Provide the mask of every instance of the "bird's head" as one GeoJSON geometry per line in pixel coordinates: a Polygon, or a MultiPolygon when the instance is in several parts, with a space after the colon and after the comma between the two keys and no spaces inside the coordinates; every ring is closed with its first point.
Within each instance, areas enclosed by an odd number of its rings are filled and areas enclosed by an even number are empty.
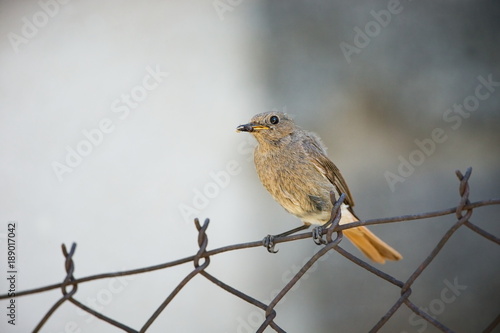
{"type": "Polygon", "coordinates": [[[249,132],[260,142],[266,142],[277,141],[291,134],[295,131],[296,127],[290,116],[282,112],[271,111],[255,115],[248,124],[238,126],[236,130],[239,132],[249,132]]]}

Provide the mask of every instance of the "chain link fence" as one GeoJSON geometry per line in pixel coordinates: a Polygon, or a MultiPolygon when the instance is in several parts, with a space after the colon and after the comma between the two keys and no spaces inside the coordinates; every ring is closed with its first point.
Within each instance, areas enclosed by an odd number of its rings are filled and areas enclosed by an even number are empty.
{"type": "MultiPolygon", "coordinates": [[[[64,302],[69,302],[97,318],[126,332],[146,332],[169,304],[192,279],[199,275],[209,280],[226,292],[261,309],[265,314],[265,320],[256,332],[262,332],[269,326],[277,332],[286,332],[278,324],[278,315],[275,308],[285,296],[313,265],[319,259],[330,251],[335,251],[357,265],[365,269],[367,274],[371,273],[400,289],[401,295],[373,327],[370,332],[378,332],[400,308],[404,305],[416,314],[443,332],[452,332],[452,330],[411,301],[412,286],[458,229],[465,227],[483,237],[483,239],[500,245],[500,239],[472,223],[470,219],[474,209],[490,205],[500,205],[500,198],[470,203],[469,198],[469,178],[473,169],[469,168],[464,175],[459,171],[455,171],[460,183],[459,189],[460,201],[456,207],[443,210],[418,214],[362,221],[339,226],[340,216],[340,206],[346,196],[342,194],[338,200],[332,196],[332,202],[335,202],[330,221],[321,230],[325,245],[307,261],[295,275],[268,304],[262,302],[225,283],[206,271],[210,263],[210,258],[221,253],[263,246],[261,241],[232,245],[212,250],[207,250],[208,241],[207,230],[209,223],[208,219],[202,224],[195,218],[195,225],[198,231],[198,240],[199,250],[195,255],[159,265],[113,273],[107,273],[79,278],[74,277],[75,264],[73,258],[76,248],[75,242],[69,249],[63,244],[62,251],[65,258],[66,275],[63,282],[43,287],[16,293],[15,297],[19,297],[42,293],[50,290],[61,289],[62,296],[49,310],[32,331],[39,332],[45,324],[64,302]],[[448,230],[429,254],[418,266],[406,281],[402,281],[382,271],[347,251],[340,246],[343,236],[342,231],[349,228],[387,223],[404,222],[429,218],[455,214],[456,222],[448,230]],[[191,262],[195,267],[175,288],[138,331],[87,306],[75,298],[80,285],[92,281],[146,273],[158,270],[162,270],[191,262]]],[[[312,232],[299,234],[275,239],[275,243],[289,242],[312,237],[312,232]]],[[[500,323],[500,313],[493,321],[485,326],[483,332],[492,332],[500,323]]],[[[11,299],[10,295],[0,295],[0,300],[11,299]]]]}

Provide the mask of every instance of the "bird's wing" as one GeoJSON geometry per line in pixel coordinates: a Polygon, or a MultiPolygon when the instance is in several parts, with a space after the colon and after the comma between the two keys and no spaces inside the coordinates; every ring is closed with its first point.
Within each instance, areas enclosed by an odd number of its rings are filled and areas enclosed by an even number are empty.
{"type": "Polygon", "coordinates": [[[325,150],[321,142],[317,136],[311,133],[307,133],[310,135],[307,135],[308,139],[303,141],[304,146],[305,145],[309,147],[303,147],[310,153],[309,156],[311,161],[315,166],[337,189],[340,194],[345,193],[346,195],[345,203],[350,206],[354,206],[354,201],[347,185],[339,170],[335,165],[325,154],[325,150]]]}

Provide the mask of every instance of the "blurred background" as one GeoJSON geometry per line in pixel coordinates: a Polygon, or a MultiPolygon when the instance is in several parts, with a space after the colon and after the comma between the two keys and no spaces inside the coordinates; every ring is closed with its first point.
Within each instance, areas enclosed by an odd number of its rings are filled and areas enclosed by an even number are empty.
{"type": "MultiPolygon", "coordinates": [[[[363,220],[451,208],[460,201],[455,170],[473,167],[470,201],[499,198],[500,86],[500,7],[495,1],[228,1],[4,1],[0,1],[0,127],[1,209],[0,214],[1,276],[6,275],[6,238],[8,221],[17,221],[18,291],[60,282],[65,275],[61,244],[76,242],[75,277],[145,267],[193,255],[197,250],[197,234],[192,218],[210,218],[208,249],[255,240],[296,227],[301,223],[275,203],[258,181],[252,161],[252,136],[234,133],[236,126],[247,122],[256,113],[279,109],[294,115],[298,125],[318,133],[329,148],[329,155],[342,172],[356,200],[356,212],[363,220]]],[[[330,254],[308,273],[277,307],[277,323],[288,332],[367,332],[399,297],[399,290],[334,253],[330,254]]],[[[499,247],[461,227],[414,285],[411,299],[454,331],[473,332],[482,330],[497,316],[500,306],[499,247]]],[[[150,328],[150,332],[254,332],[264,319],[262,312],[197,276],[177,296],[150,328]]],[[[102,280],[79,285],[77,300],[138,330],[182,279],[194,268],[187,265],[121,279],[102,280]]],[[[214,256],[207,271],[230,285],[267,303],[318,248],[310,239],[278,245],[279,253],[271,256],[263,247],[214,256]]],[[[404,255],[404,261],[377,267],[405,281],[455,221],[454,214],[440,218],[375,226],[370,228],[404,255]]],[[[9,325],[2,311],[0,332],[29,332],[60,297],[59,289],[18,299],[17,326],[9,325]]],[[[42,332],[119,332],[115,328],[78,310],[69,303],[62,306],[44,326],[42,332]]],[[[403,305],[381,332],[436,332],[403,305]]],[[[496,235],[500,234],[497,206],[477,209],[470,220],[496,235]]],[[[357,255],[361,254],[345,240],[341,246],[357,255]]],[[[0,278],[0,294],[8,289],[6,278],[0,278]]]]}

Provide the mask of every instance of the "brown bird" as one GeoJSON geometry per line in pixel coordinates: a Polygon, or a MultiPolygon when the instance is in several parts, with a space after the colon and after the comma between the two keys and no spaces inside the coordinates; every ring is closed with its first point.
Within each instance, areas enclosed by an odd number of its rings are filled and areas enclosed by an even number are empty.
{"type": "MultiPolygon", "coordinates": [[[[256,139],[258,143],[254,153],[254,161],[258,175],[262,183],[278,203],[282,205],[285,210],[301,219],[304,225],[278,236],[283,236],[302,229],[308,228],[311,224],[322,225],[329,221],[333,205],[330,199],[330,191],[334,192],[337,199],[343,192],[347,196],[341,207],[341,224],[359,221],[352,208],[354,202],[346,183],[339,170],[326,155],[326,148],[316,134],[302,129],[295,124],[288,114],[280,112],[266,112],[254,116],[248,124],[238,126],[237,131],[251,133],[256,139]]],[[[399,260],[403,257],[395,250],[380,239],[365,227],[361,226],[344,230],[344,235],[363,253],[372,260],[379,263],[383,263],[387,260],[399,260]]],[[[271,253],[274,245],[268,243],[268,249],[271,253]]]]}

